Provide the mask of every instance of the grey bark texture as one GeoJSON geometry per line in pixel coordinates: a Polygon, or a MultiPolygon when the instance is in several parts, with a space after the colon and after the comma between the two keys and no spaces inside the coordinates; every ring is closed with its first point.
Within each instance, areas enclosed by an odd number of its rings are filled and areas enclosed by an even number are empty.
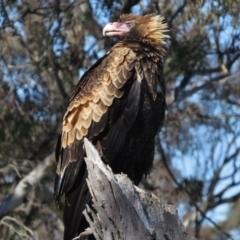
{"type": "Polygon", "coordinates": [[[171,240],[194,240],[195,238],[188,236],[178,216],[175,206],[169,205],[162,205],[157,197],[151,193],[145,191],[133,185],[132,181],[124,174],[118,174],[114,175],[109,166],[106,166],[102,161],[97,151],[91,143],[85,138],[84,142],[87,156],[86,161],[88,172],[88,184],[92,197],[93,202],[92,206],[88,206],[84,212],[84,216],[85,216],[90,225],[90,229],[80,235],[83,240],[91,232],[97,240],[103,239],[104,240],[129,240],[133,239],[142,240],[171,240]]]}

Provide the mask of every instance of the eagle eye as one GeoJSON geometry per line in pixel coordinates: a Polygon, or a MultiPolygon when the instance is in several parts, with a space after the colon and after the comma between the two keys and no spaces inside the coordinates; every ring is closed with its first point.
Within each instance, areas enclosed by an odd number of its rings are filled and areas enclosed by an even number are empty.
{"type": "Polygon", "coordinates": [[[129,29],[135,26],[135,22],[133,21],[126,21],[125,23],[126,25],[129,29]]]}

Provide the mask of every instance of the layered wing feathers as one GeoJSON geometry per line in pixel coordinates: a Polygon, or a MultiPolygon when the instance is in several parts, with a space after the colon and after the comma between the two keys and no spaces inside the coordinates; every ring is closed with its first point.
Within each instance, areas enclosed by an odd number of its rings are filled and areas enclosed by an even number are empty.
{"type": "Polygon", "coordinates": [[[98,122],[104,113],[107,111],[108,107],[112,105],[114,98],[119,98],[123,95],[123,91],[120,90],[126,82],[132,76],[132,71],[127,69],[128,64],[134,61],[135,55],[128,49],[123,49],[121,52],[117,51],[108,55],[97,68],[91,69],[91,74],[86,75],[88,81],[75,96],[70,103],[63,120],[63,127],[62,129],[65,134],[62,138],[62,147],[65,148],[71,144],[75,139],[80,140],[87,135],[89,127],[93,121],[98,122]]]}
{"type": "MultiPolygon", "coordinates": [[[[123,97],[125,90],[124,86],[129,80],[133,86],[129,86],[130,91],[138,91],[138,96],[140,91],[134,86],[133,73],[135,71],[133,62],[137,59],[135,55],[129,48],[121,48],[121,51],[112,51],[90,68],[83,76],[77,88],[78,92],[75,91],[63,119],[62,133],[59,142],[57,158],[59,160],[57,174],[57,178],[55,182],[55,193],[57,201],[62,194],[71,189],[83,163],[83,145],[82,140],[85,136],[92,140],[115,122],[126,105],[130,107],[135,103],[131,99],[127,99],[121,102],[119,106],[117,100],[123,97]],[[109,111],[110,107],[113,110],[109,111]],[[112,103],[116,100],[116,103],[112,103]]],[[[123,135],[118,138],[124,140],[124,133],[115,133],[122,128],[126,132],[133,123],[134,119],[129,122],[130,117],[128,113],[129,109],[126,108],[115,127],[116,131],[112,130],[112,136],[113,140],[111,145],[118,150],[121,145],[117,146],[116,138],[115,134],[123,135]]],[[[136,96],[136,93],[131,93],[132,96],[136,96]]]]}

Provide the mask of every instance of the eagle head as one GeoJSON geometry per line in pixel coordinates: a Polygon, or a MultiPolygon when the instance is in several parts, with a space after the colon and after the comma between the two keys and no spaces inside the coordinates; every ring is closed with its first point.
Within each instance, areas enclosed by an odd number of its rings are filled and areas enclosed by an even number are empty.
{"type": "Polygon", "coordinates": [[[127,40],[134,41],[139,41],[150,44],[156,46],[161,46],[166,44],[166,40],[170,36],[167,34],[168,30],[167,24],[164,22],[164,18],[158,15],[149,14],[142,16],[137,16],[130,14],[124,14],[120,16],[119,21],[106,24],[103,30],[103,36],[113,36],[120,37],[127,40]]]}

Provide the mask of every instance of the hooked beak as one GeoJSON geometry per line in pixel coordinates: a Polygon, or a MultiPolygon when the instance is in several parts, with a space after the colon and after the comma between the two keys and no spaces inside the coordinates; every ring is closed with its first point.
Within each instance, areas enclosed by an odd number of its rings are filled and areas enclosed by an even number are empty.
{"type": "Polygon", "coordinates": [[[114,23],[109,23],[104,26],[106,27],[104,27],[102,32],[103,36],[120,36],[124,35],[129,32],[129,28],[127,26],[124,22],[112,22],[114,23]]]}

